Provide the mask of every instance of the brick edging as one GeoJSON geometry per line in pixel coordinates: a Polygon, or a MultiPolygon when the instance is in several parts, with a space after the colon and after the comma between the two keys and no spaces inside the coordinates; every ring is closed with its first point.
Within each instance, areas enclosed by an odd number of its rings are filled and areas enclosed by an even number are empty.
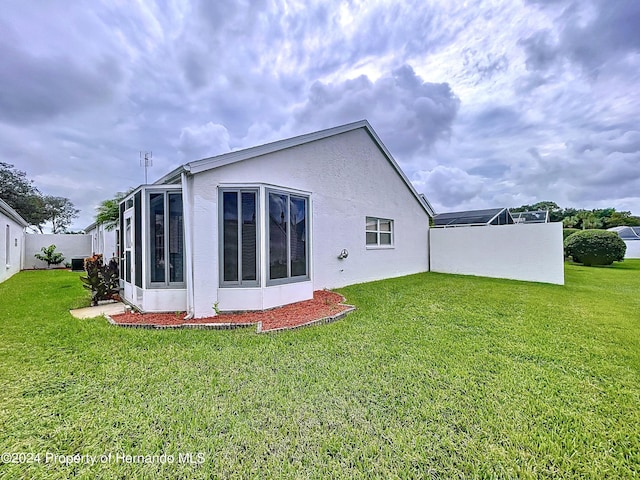
{"type": "Polygon", "coordinates": [[[219,330],[226,330],[249,327],[255,325],[258,334],[267,333],[279,333],[287,330],[291,330],[323,324],[331,323],[341,319],[356,309],[355,306],[343,303],[346,299],[341,295],[342,301],[340,305],[348,308],[331,316],[324,317],[304,323],[296,325],[263,330],[262,321],[250,323],[185,323],[174,325],[144,324],[136,323],[120,323],[115,321],[111,316],[104,314],[103,315],[111,325],[128,328],[157,329],[177,329],[184,328],[188,329],[219,330]]]}

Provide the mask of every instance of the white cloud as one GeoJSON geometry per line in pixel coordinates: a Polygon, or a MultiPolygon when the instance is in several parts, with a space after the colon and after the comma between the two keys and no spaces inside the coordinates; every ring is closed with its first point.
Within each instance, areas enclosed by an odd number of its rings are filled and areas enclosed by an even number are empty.
{"type": "Polygon", "coordinates": [[[432,202],[448,210],[554,200],[562,206],[612,206],[640,213],[640,134],[636,125],[640,110],[640,39],[638,2],[556,0],[550,1],[473,0],[469,2],[310,1],[300,2],[173,0],[126,3],[99,1],[69,9],[67,4],[56,0],[43,3],[11,2],[0,9],[0,54],[4,67],[0,85],[0,157],[40,180],[46,193],[67,195],[82,211],[79,228],[91,223],[94,205],[116,192],[143,182],[144,175],[138,164],[139,151],[154,151],[154,166],[149,176],[156,178],[186,161],[365,118],[369,120],[409,177],[415,179],[432,202]],[[95,199],[73,188],[71,184],[94,186],[95,199]]]}
{"type": "Polygon", "coordinates": [[[486,179],[476,175],[471,175],[459,168],[455,167],[448,167],[443,165],[439,165],[428,171],[417,171],[412,178],[412,182],[418,191],[426,194],[438,212],[451,210],[458,206],[465,205],[475,205],[475,208],[480,208],[475,200],[482,191],[486,183],[486,179]]]}
{"type": "Polygon", "coordinates": [[[364,119],[368,119],[377,130],[393,153],[409,161],[417,152],[428,152],[436,140],[448,137],[459,106],[459,100],[446,83],[438,84],[424,82],[407,64],[373,82],[365,76],[330,84],[316,82],[312,85],[308,99],[304,105],[296,110],[294,120],[297,124],[303,124],[319,128],[324,128],[334,125],[364,119]]]}
{"type": "Polygon", "coordinates": [[[229,142],[229,134],[226,128],[222,125],[209,122],[205,124],[193,127],[184,127],[181,131],[179,141],[179,150],[186,161],[189,161],[212,156],[230,151],[229,142]]]}

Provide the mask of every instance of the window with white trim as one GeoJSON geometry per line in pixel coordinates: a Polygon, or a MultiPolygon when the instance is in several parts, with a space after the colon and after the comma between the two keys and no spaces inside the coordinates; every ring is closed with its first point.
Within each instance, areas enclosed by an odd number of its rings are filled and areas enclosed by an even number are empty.
{"type": "Polygon", "coordinates": [[[393,247],[393,221],[394,220],[374,217],[366,217],[366,247],[393,247]]]}
{"type": "Polygon", "coordinates": [[[10,225],[6,225],[6,246],[5,259],[5,263],[7,266],[11,265],[11,259],[10,236],[11,238],[10,231],[10,225]]]}

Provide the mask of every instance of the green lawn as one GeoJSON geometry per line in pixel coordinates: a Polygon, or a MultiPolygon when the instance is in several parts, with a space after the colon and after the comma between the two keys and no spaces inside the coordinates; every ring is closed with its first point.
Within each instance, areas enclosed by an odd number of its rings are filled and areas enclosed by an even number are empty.
{"type": "Polygon", "coordinates": [[[347,287],[340,291],[359,309],[337,323],[271,335],[258,335],[252,330],[147,330],[112,327],[104,319],[76,320],[67,310],[89,303],[76,274],[64,271],[23,272],[0,284],[0,452],[40,454],[39,463],[0,465],[0,478],[248,478],[266,478],[639,477],[640,469],[640,261],[627,261],[606,269],[566,265],[566,287],[430,273],[347,287]],[[130,463],[120,455],[163,455],[152,463],[130,463]],[[84,454],[79,464],[63,465],[51,455],[84,454]],[[194,464],[184,463],[179,456],[192,452],[194,464]],[[96,457],[94,466],[87,462],[87,455],[96,457]]]}

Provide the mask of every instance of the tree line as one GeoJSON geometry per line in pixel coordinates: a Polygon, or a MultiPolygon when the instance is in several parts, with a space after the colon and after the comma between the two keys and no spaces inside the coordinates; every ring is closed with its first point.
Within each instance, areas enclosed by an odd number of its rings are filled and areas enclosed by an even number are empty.
{"type": "MultiPolygon", "coordinates": [[[[49,222],[52,227],[52,233],[65,233],[73,220],[78,217],[79,212],[68,198],[42,194],[24,172],[5,162],[0,162],[0,197],[15,210],[31,225],[43,233],[43,227],[49,222]]],[[[592,229],[606,229],[617,226],[640,226],[640,217],[632,215],[630,211],[618,211],[614,208],[591,209],[562,208],[552,201],[544,201],[529,205],[509,209],[512,213],[545,210],[549,212],[549,220],[553,222],[562,222],[565,228],[592,229]]],[[[96,217],[97,223],[106,225],[109,230],[116,226],[119,211],[118,204],[129,192],[118,192],[113,199],[104,200],[99,206],[96,217]]]]}
{"type": "Polygon", "coordinates": [[[562,222],[565,228],[592,229],[606,229],[617,226],[640,226],[640,217],[632,215],[631,211],[618,211],[614,208],[595,209],[589,210],[585,209],[565,208],[560,207],[554,202],[548,201],[544,201],[529,205],[523,205],[509,210],[514,213],[528,211],[547,210],[549,213],[549,220],[553,222],[562,222]]]}
{"type": "Polygon", "coordinates": [[[68,198],[42,194],[27,176],[26,172],[16,169],[13,165],[0,161],[0,198],[15,210],[25,221],[42,233],[45,225],[50,222],[52,229],[52,233],[66,233],[73,220],[78,217],[79,211],[68,198]]]}

